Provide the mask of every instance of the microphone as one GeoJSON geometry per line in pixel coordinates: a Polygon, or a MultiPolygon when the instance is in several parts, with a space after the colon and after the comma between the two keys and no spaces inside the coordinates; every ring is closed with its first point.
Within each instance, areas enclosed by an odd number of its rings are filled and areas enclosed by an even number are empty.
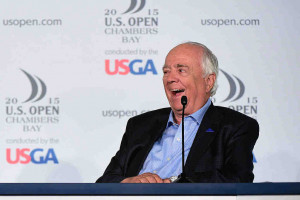
{"type": "Polygon", "coordinates": [[[173,181],[173,183],[193,183],[192,179],[191,181],[188,177],[186,177],[184,165],[184,156],[185,158],[184,153],[184,113],[185,107],[187,103],[187,98],[186,96],[182,96],[181,99],[181,103],[183,107],[182,112],[182,122],[181,120],[182,128],[182,172],[179,176],[177,180],[173,181]]]}
{"type": "Polygon", "coordinates": [[[182,106],[183,104],[183,112],[185,107],[185,106],[187,103],[187,97],[186,96],[182,96],[181,101],[182,106]]]}

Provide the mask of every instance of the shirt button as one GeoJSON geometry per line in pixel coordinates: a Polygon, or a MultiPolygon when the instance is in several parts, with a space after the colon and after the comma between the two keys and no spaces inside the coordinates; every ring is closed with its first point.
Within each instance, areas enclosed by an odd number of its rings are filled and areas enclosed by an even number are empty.
{"type": "Polygon", "coordinates": [[[170,157],[168,157],[167,160],[170,161],[170,157]]]}
{"type": "Polygon", "coordinates": [[[156,169],[155,171],[154,169],[153,173],[157,173],[156,169]]]}
{"type": "Polygon", "coordinates": [[[180,138],[177,138],[177,141],[180,141],[180,138]]]}

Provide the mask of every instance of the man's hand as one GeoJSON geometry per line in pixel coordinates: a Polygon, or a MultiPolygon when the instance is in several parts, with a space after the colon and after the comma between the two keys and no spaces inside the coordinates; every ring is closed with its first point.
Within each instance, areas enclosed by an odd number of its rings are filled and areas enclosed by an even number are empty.
{"type": "Polygon", "coordinates": [[[122,181],[120,182],[123,183],[169,183],[171,182],[170,179],[162,179],[156,174],[149,173],[145,173],[134,177],[130,177],[125,179],[122,181]]]}

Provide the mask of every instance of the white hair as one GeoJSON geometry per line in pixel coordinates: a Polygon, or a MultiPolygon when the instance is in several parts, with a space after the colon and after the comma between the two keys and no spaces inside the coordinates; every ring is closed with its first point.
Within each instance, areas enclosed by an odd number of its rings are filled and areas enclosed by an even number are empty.
{"type": "Polygon", "coordinates": [[[216,79],[214,83],[214,85],[210,92],[210,96],[212,96],[216,94],[216,91],[218,87],[217,81],[218,73],[219,73],[218,62],[217,57],[213,54],[211,50],[209,49],[204,45],[200,43],[194,42],[186,42],[181,44],[189,44],[198,46],[202,48],[203,49],[202,64],[203,69],[204,73],[203,76],[205,77],[210,74],[214,74],[216,75],[216,79]]]}

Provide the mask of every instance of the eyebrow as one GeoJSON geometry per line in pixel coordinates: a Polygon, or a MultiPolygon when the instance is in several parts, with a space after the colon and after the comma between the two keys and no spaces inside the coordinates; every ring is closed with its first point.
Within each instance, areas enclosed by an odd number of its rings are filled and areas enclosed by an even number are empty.
{"type": "MultiPolygon", "coordinates": [[[[186,65],[181,64],[177,64],[176,67],[176,68],[180,68],[185,67],[183,68],[188,68],[188,66],[186,65]]],[[[162,68],[162,69],[171,68],[170,66],[164,65],[162,68]]]]}
{"type": "Polygon", "coordinates": [[[177,64],[176,68],[177,67],[178,68],[183,67],[188,68],[188,66],[187,65],[177,64]]]}
{"type": "Polygon", "coordinates": [[[163,70],[167,68],[170,68],[170,66],[165,65],[162,67],[162,71],[163,70]]]}

